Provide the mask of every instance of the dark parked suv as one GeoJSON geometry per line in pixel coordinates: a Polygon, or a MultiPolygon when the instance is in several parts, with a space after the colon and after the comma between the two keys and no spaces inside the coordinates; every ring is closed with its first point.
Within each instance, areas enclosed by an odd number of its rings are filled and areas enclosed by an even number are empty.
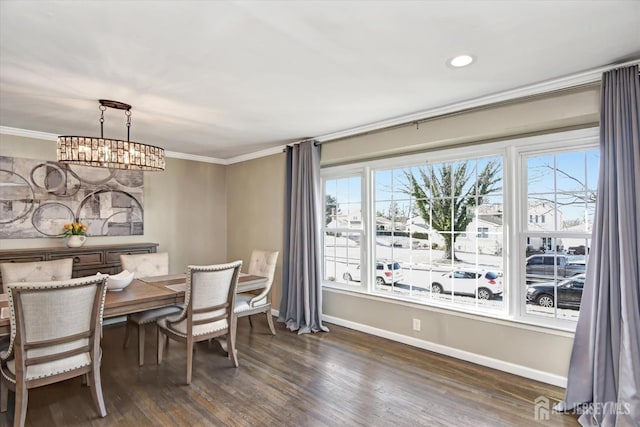
{"type": "Polygon", "coordinates": [[[557,308],[566,308],[578,310],[580,306],[585,279],[585,275],[581,274],[560,282],[557,286],[553,283],[542,283],[528,286],[526,297],[528,302],[545,307],[554,307],[557,300],[557,308]]]}
{"type": "Polygon", "coordinates": [[[571,277],[585,272],[585,264],[584,257],[570,257],[566,255],[550,254],[540,254],[528,257],[526,263],[526,270],[527,280],[543,279],[547,280],[550,278],[561,277],[571,277]]]}

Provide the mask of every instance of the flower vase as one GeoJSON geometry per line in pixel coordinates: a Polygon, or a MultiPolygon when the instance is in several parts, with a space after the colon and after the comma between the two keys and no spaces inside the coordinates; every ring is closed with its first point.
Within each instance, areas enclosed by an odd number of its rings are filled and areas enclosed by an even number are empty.
{"type": "Polygon", "coordinates": [[[72,247],[74,248],[83,246],[86,240],[86,236],[82,235],[73,235],[69,236],[66,242],[67,247],[72,247]]]}

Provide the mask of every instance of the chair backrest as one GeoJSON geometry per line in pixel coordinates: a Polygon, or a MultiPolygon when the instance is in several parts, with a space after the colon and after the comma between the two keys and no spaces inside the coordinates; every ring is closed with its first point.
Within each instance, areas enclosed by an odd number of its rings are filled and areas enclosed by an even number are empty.
{"type": "Polygon", "coordinates": [[[43,282],[24,282],[7,284],[11,319],[11,340],[7,355],[14,355],[16,376],[28,380],[48,377],[68,373],[79,367],[86,366],[99,360],[101,325],[108,275],[99,275],[61,281],[43,282]]]}
{"type": "Polygon", "coordinates": [[[134,273],[134,278],[157,276],[167,275],[169,272],[169,258],[167,252],[162,252],[158,253],[139,254],[127,255],[120,255],[122,269],[134,273]]]}
{"type": "MultiPolygon", "coordinates": [[[[5,284],[17,282],[41,282],[67,280],[72,277],[73,263],[73,258],[58,259],[60,260],[47,261],[4,263],[0,263],[0,273],[2,277],[2,283],[5,284]]],[[[6,284],[1,290],[3,294],[6,290],[6,284]]]]}
{"type": "Polygon", "coordinates": [[[279,253],[278,251],[271,252],[262,250],[253,250],[251,256],[250,263],[248,269],[248,273],[254,275],[268,277],[268,281],[262,292],[251,300],[251,304],[259,303],[264,299],[270,297],[270,291],[273,283],[276,267],[276,265],[279,253]]]}
{"type": "Polygon", "coordinates": [[[242,261],[237,261],[230,263],[217,265],[199,266],[192,265],[188,266],[186,291],[185,296],[185,308],[178,318],[168,320],[169,327],[187,335],[205,335],[217,332],[222,334],[229,329],[231,323],[239,273],[242,265],[242,261]]]}
{"type": "Polygon", "coordinates": [[[279,253],[278,251],[271,252],[262,250],[253,250],[251,256],[250,263],[248,267],[248,273],[254,275],[268,277],[268,282],[267,287],[270,288],[273,282],[277,260],[279,253]]]}

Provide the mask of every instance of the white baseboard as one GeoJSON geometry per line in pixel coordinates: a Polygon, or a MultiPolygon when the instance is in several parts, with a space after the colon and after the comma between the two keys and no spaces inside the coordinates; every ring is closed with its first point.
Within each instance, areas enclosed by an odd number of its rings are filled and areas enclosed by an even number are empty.
{"type": "MultiPolygon", "coordinates": [[[[534,369],[497,359],[454,348],[389,331],[327,315],[323,315],[323,321],[345,327],[405,344],[483,366],[531,379],[564,388],[566,388],[568,378],[547,372],[534,369]]],[[[279,314],[278,310],[271,309],[272,314],[277,317],[279,314]]]]}
{"type": "Polygon", "coordinates": [[[352,329],[430,351],[509,373],[564,388],[566,388],[567,381],[566,377],[561,376],[515,364],[501,360],[458,349],[400,334],[331,316],[323,315],[323,321],[352,329]]]}

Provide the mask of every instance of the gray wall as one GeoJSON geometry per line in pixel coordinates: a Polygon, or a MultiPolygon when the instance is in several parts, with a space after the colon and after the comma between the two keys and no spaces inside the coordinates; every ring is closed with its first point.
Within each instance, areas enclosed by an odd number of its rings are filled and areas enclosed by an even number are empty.
{"type": "MultiPolygon", "coordinates": [[[[165,172],[144,172],[144,236],[112,237],[90,237],[87,244],[115,244],[121,242],[152,242],[159,243],[159,251],[166,251],[170,253],[170,272],[185,272],[187,264],[209,264],[227,261],[227,230],[226,183],[225,166],[170,158],[167,163],[165,172]]],[[[56,142],[8,135],[0,135],[0,155],[45,160],[56,160],[56,142]]],[[[8,239],[0,241],[0,249],[30,248],[64,246],[65,240],[58,238],[8,239]]]]}
{"type": "Polygon", "coordinates": [[[227,166],[227,202],[228,224],[228,255],[230,260],[241,259],[248,264],[252,249],[260,249],[274,251],[280,251],[277,264],[272,293],[272,300],[276,307],[279,306],[281,295],[282,251],[285,182],[284,178],[285,154],[279,154],[227,166]]]}
{"type": "Polygon", "coordinates": [[[322,145],[322,166],[338,164],[360,160],[417,152],[455,145],[461,145],[554,131],[597,125],[599,118],[599,87],[569,90],[558,94],[496,105],[428,120],[417,125],[410,125],[348,138],[322,145]]]}

